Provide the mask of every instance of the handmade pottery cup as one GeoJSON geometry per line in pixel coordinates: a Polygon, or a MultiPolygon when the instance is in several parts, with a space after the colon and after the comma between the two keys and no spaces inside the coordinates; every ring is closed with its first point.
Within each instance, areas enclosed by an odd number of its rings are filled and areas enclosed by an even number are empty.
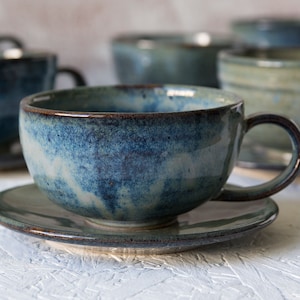
{"type": "Polygon", "coordinates": [[[53,54],[44,52],[24,51],[17,49],[9,49],[0,54],[0,129],[0,145],[6,145],[18,138],[18,122],[19,104],[22,98],[28,95],[53,88],[55,78],[58,73],[67,73],[73,77],[76,85],[84,85],[84,80],[80,74],[76,71],[68,68],[57,68],[57,56],[53,54]]]}
{"type": "Polygon", "coordinates": [[[200,87],[173,85],[90,87],[40,93],[24,98],[20,106],[20,138],[24,155],[29,171],[39,189],[57,204],[80,215],[85,216],[95,224],[120,228],[151,228],[164,225],[174,221],[177,215],[184,213],[211,199],[239,201],[260,199],[277,192],[289,184],[296,175],[299,165],[300,132],[294,123],[283,117],[271,114],[259,114],[244,118],[243,100],[230,93],[216,89],[200,87]],[[294,147],[292,159],[287,169],[270,182],[250,188],[231,189],[224,186],[235,164],[244,134],[255,125],[269,123],[283,127],[290,136],[294,147]]]}
{"type": "Polygon", "coordinates": [[[232,22],[231,26],[233,32],[235,36],[240,42],[249,46],[262,47],[289,47],[300,46],[300,19],[292,18],[278,18],[275,17],[271,18],[266,18],[244,19],[236,20],[232,22]]]}
{"type": "MultiPolygon", "coordinates": [[[[250,114],[261,111],[269,111],[286,115],[300,125],[300,91],[299,87],[300,77],[300,48],[275,48],[271,49],[251,49],[225,50],[219,53],[219,77],[220,83],[223,89],[240,95],[245,100],[245,108],[246,114],[250,114]]],[[[247,137],[250,146],[259,145],[267,149],[275,149],[283,153],[290,151],[291,146],[288,136],[279,128],[267,126],[263,126],[250,133],[247,137]]]]}
{"type": "Polygon", "coordinates": [[[231,47],[233,42],[231,38],[205,32],[200,32],[191,34],[168,34],[122,35],[112,40],[112,50],[115,68],[117,75],[121,84],[178,84],[199,85],[213,87],[218,87],[217,74],[216,68],[217,62],[217,54],[222,49],[231,47]]]}

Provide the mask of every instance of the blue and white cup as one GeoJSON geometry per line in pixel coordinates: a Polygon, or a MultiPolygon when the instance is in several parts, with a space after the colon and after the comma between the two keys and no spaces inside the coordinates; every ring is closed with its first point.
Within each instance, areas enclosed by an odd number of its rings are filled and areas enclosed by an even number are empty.
{"type": "Polygon", "coordinates": [[[100,226],[113,226],[117,228],[151,228],[175,222],[177,215],[187,212],[207,201],[214,199],[233,201],[244,201],[260,199],[272,195],[290,184],[297,174],[299,167],[300,132],[295,123],[281,116],[272,114],[258,114],[245,117],[243,101],[237,96],[228,92],[216,89],[192,86],[170,85],[151,85],[149,86],[132,86],[90,87],[59,91],[50,91],[29,96],[22,100],[20,107],[20,138],[24,155],[29,171],[40,190],[61,207],[87,217],[88,220],[100,226]],[[262,185],[232,189],[225,186],[238,157],[241,144],[245,134],[253,127],[268,123],[274,124],[284,128],[292,140],[293,152],[291,161],[288,167],[274,179],[262,185]]]}

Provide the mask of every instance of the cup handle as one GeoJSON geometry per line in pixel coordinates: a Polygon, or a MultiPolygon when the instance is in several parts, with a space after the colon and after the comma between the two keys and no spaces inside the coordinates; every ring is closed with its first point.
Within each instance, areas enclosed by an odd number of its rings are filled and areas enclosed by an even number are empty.
{"type": "Polygon", "coordinates": [[[66,74],[73,78],[75,87],[76,86],[85,86],[86,84],[85,78],[83,76],[80,72],[72,68],[66,67],[61,67],[60,69],[59,67],[57,73],[60,74],[66,74]]]}
{"type": "Polygon", "coordinates": [[[246,133],[255,126],[262,124],[274,124],[279,126],[286,130],[292,142],[292,157],[288,166],[277,176],[273,179],[265,183],[250,187],[225,187],[221,192],[219,196],[212,200],[231,201],[244,201],[261,199],[272,195],[278,192],[290,184],[298,174],[298,172],[300,165],[300,132],[298,126],[293,121],[286,118],[286,117],[274,114],[269,114],[262,113],[250,115],[245,119],[245,133],[246,133]]]}
{"type": "Polygon", "coordinates": [[[4,42],[8,42],[12,44],[15,48],[18,48],[23,49],[24,47],[23,43],[17,38],[13,36],[8,35],[6,36],[0,36],[0,43],[4,42]]]}

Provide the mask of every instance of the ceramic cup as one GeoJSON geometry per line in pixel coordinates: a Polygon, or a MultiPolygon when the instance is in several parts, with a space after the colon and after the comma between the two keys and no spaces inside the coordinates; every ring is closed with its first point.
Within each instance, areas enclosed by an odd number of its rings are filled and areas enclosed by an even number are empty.
{"type": "MultiPolygon", "coordinates": [[[[261,111],[269,111],[286,115],[291,118],[299,125],[300,123],[300,91],[299,87],[300,77],[300,48],[274,48],[272,49],[252,49],[226,50],[221,52],[219,58],[219,77],[222,88],[239,95],[244,99],[246,114],[250,114],[261,111]]],[[[291,147],[289,137],[276,127],[265,126],[257,129],[247,135],[249,145],[259,145],[266,149],[273,149],[283,153],[289,152],[291,147]]]]}
{"type": "Polygon", "coordinates": [[[262,47],[289,47],[300,46],[300,19],[292,18],[278,18],[274,17],[272,18],[266,18],[244,19],[237,20],[233,21],[231,25],[233,33],[240,42],[249,46],[262,47]]]}
{"type": "Polygon", "coordinates": [[[199,85],[213,87],[218,87],[216,67],[217,61],[217,54],[222,49],[232,47],[232,40],[228,37],[214,35],[204,32],[190,34],[163,34],[133,35],[122,35],[112,40],[112,50],[115,68],[120,83],[125,84],[163,84],[167,83],[172,84],[178,84],[199,85]]]}
{"type": "Polygon", "coordinates": [[[0,129],[0,145],[5,146],[18,138],[18,122],[19,104],[22,98],[28,95],[53,88],[55,78],[58,73],[67,73],[74,78],[75,85],[83,85],[84,81],[81,75],[75,70],[65,68],[57,69],[57,57],[53,54],[44,52],[24,51],[17,49],[9,49],[0,54],[0,129]]]}
{"type": "Polygon", "coordinates": [[[211,199],[239,201],[260,199],[277,192],[289,184],[296,175],[299,165],[300,132],[294,123],[283,117],[271,114],[259,114],[244,118],[243,100],[230,93],[216,89],[200,87],[173,85],[152,85],[150,86],[124,86],[79,88],[70,90],[46,92],[33,95],[22,100],[20,108],[20,137],[24,155],[29,171],[39,189],[57,204],[80,215],[85,216],[95,224],[120,228],[139,228],[165,225],[176,220],[176,216],[190,210],[211,199]],[[255,125],[270,123],[283,127],[290,136],[294,147],[292,159],[287,169],[270,182],[255,187],[235,189],[223,188],[235,164],[244,134],[255,125]]]}

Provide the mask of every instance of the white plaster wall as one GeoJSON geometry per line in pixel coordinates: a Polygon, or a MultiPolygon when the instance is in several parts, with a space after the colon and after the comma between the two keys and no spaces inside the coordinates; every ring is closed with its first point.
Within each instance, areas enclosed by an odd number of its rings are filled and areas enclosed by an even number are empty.
{"type": "Polygon", "coordinates": [[[19,36],[28,47],[50,50],[58,54],[60,59],[60,64],[75,66],[83,72],[87,79],[89,85],[96,85],[111,84],[116,82],[110,55],[109,42],[112,37],[121,32],[133,32],[186,31],[207,30],[215,32],[228,32],[230,22],[234,19],[243,17],[264,16],[300,16],[300,9],[299,0],[213,0],[209,1],[205,0],[47,0],[0,0],[0,34],[13,34],[19,36]]]}

